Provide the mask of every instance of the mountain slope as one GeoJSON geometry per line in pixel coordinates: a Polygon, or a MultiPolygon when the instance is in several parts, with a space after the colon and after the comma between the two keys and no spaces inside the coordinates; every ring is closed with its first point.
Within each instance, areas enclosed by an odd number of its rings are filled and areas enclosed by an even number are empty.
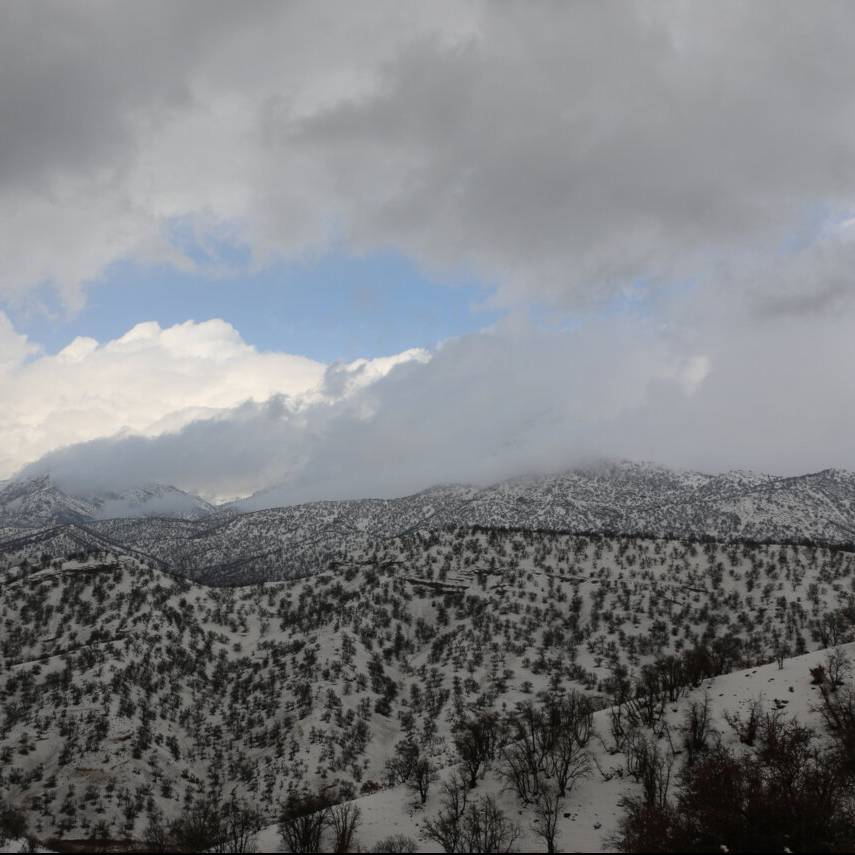
{"type": "Polygon", "coordinates": [[[214,512],[214,506],[199,497],[168,485],[147,484],[120,491],[89,492],[78,495],[63,489],[47,475],[32,479],[7,481],[0,485],[0,527],[33,528],[69,523],[87,523],[99,519],[122,517],[168,516],[186,519],[200,519],[214,512]]]}
{"type": "MultiPolygon", "coordinates": [[[[0,532],[5,526],[34,528],[81,521],[111,542],[157,558],[160,563],[197,580],[215,584],[242,584],[318,573],[343,550],[362,548],[411,531],[436,531],[457,526],[555,531],[612,533],[727,541],[810,542],[843,545],[855,542],[855,475],[838,469],[786,478],[739,471],[714,476],[626,462],[604,464],[559,475],[517,479],[487,487],[443,486],[402,498],[316,502],[240,513],[246,502],[218,508],[172,487],[153,485],[114,495],[68,497],[46,478],[24,485],[11,483],[0,494],[0,532]]],[[[5,543],[21,533],[14,529],[0,536],[0,555],[10,552],[5,543]]]]}
{"type": "Polygon", "coordinates": [[[73,560],[0,568],[0,694],[5,700],[0,721],[0,786],[12,786],[45,837],[58,832],[82,838],[99,819],[107,818],[115,837],[139,836],[148,811],[157,806],[169,817],[178,815],[189,798],[234,790],[274,818],[280,801],[294,790],[327,786],[352,794],[385,781],[385,762],[408,733],[439,768],[458,761],[451,734],[456,720],[481,710],[508,711],[543,692],[574,688],[601,698],[618,667],[637,674],[643,664],[702,645],[710,651],[710,673],[770,660],[785,645],[794,653],[845,638],[852,626],[827,623],[827,617],[852,600],[855,555],[809,546],[695,544],[675,541],[457,529],[407,535],[343,555],[337,567],[310,578],[241,588],[211,588],[147,567],[141,561],[97,550],[73,560]]]}
{"type": "Polygon", "coordinates": [[[210,583],[231,584],[287,578],[320,570],[341,551],[417,530],[434,531],[457,526],[557,531],[635,534],[648,536],[784,542],[805,541],[842,545],[855,541],[855,475],[833,470],[789,479],[739,472],[716,476],[678,472],[641,464],[613,464],[561,475],[509,481],[485,488],[443,487],[399,499],[321,502],[207,518],[186,526],[164,521],[128,520],[97,523],[95,528],[114,540],[157,556],[176,570],[210,583]]]}

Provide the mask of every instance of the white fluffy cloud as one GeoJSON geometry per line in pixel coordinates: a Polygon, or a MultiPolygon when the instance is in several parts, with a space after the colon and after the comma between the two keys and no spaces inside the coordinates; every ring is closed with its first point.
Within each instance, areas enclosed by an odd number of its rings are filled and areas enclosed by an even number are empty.
{"type": "MultiPolygon", "coordinates": [[[[195,419],[212,416],[241,404],[261,403],[278,394],[294,409],[323,398],[327,366],[303,357],[280,353],[260,352],[243,341],[237,331],[224,321],[188,322],[164,329],[154,322],[140,323],[119,338],[102,344],[91,338],[77,338],[55,356],[39,355],[0,312],[0,398],[3,402],[3,418],[0,422],[0,477],[5,477],[32,460],[60,446],[103,437],[134,434],[152,436],[179,429],[195,419]]],[[[423,358],[421,351],[412,351],[393,357],[334,366],[331,370],[339,379],[337,397],[345,395],[385,374],[397,362],[423,358]]]]}

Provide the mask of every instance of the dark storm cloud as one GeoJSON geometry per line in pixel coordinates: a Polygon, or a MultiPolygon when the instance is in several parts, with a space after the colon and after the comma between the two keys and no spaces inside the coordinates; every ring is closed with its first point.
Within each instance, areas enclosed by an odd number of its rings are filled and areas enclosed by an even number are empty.
{"type": "MultiPolygon", "coordinates": [[[[75,239],[102,243],[80,249],[79,279],[95,274],[117,254],[150,252],[171,216],[235,223],[257,252],[296,252],[337,238],[363,249],[395,246],[435,269],[465,268],[498,283],[508,298],[536,296],[576,304],[599,299],[632,282],[698,277],[775,247],[818,208],[833,216],[850,208],[855,182],[855,7],[848,3],[466,4],[115,4],[34,2],[3,5],[0,200],[11,206],[23,185],[73,212],[88,197],[104,219],[125,218],[139,239],[105,247],[97,223],[75,239]]],[[[47,257],[36,269],[7,257],[7,288],[35,278],[75,279],[43,245],[47,257]]]]}

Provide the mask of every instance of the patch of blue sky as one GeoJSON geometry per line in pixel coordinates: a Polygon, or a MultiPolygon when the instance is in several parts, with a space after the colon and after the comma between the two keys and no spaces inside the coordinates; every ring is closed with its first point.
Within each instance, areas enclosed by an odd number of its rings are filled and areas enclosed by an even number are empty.
{"type": "Polygon", "coordinates": [[[83,309],[71,315],[46,287],[35,304],[3,306],[17,329],[49,353],[57,352],[78,336],[90,336],[101,342],[116,338],[139,322],[154,320],[164,327],[190,320],[199,322],[218,317],[232,324],[246,341],[260,350],[290,352],[327,362],[393,354],[412,347],[432,347],[442,340],[490,327],[502,314],[487,305],[493,289],[474,280],[440,281],[427,275],[404,256],[389,252],[355,256],[337,250],[302,261],[280,261],[252,271],[248,252],[236,244],[209,242],[201,246],[191,233],[178,231],[172,236],[197,266],[191,271],[168,266],[148,266],[126,261],[113,264],[99,281],[89,284],[83,309]]]}

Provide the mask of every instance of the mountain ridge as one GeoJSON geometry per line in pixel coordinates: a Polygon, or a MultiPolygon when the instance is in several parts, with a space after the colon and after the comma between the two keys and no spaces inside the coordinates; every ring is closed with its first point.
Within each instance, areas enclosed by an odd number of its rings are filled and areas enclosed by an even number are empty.
{"type": "Polygon", "coordinates": [[[47,478],[31,482],[31,493],[13,481],[0,494],[0,555],[16,552],[22,534],[50,528],[44,542],[57,538],[54,527],[74,523],[107,540],[112,549],[140,553],[175,571],[209,584],[247,584],[321,572],[340,552],[411,532],[460,527],[519,529],[735,541],[794,542],[805,541],[839,546],[855,542],[855,474],[837,468],[796,476],[775,476],[737,470],[717,475],[681,471],[650,464],[612,462],[559,474],[515,478],[485,487],[443,484],[402,498],[330,500],[239,512],[234,505],[216,507],[172,487],[151,485],[116,496],[69,497],[47,478]],[[124,514],[103,519],[105,510],[120,507],[124,514]],[[156,512],[165,508],[178,511],[169,516],[156,512]]]}

